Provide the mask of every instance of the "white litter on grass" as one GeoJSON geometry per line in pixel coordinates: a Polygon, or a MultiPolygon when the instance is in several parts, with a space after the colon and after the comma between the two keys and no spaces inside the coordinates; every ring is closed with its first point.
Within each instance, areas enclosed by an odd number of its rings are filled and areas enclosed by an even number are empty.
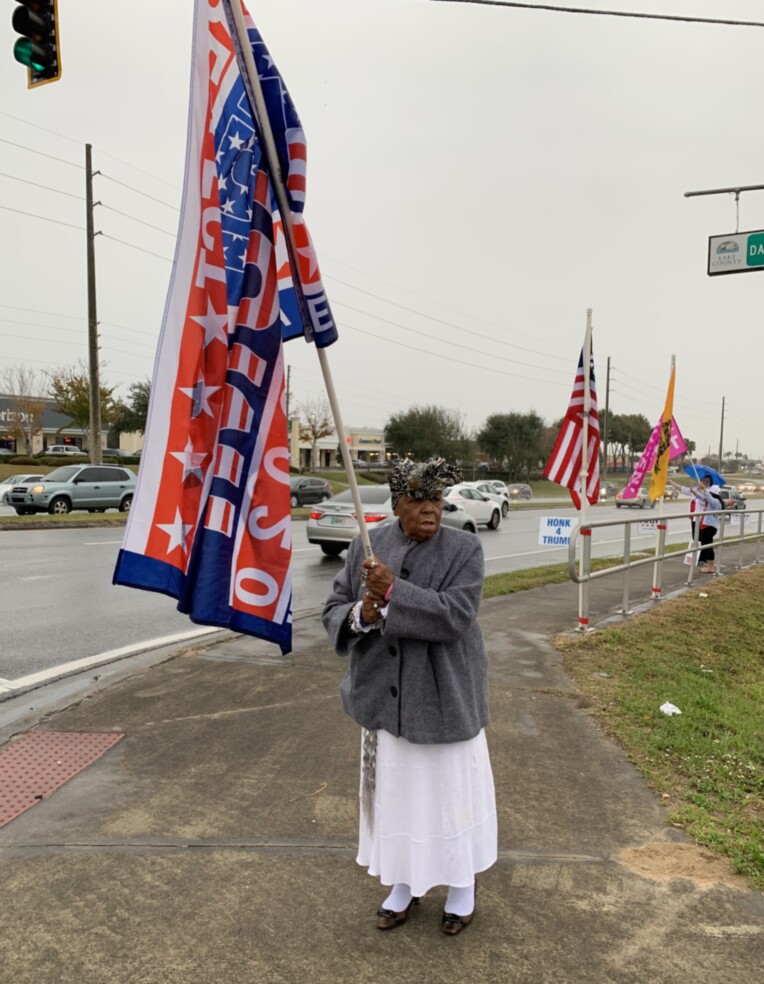
{"type": "Polygon", "coordinates": [[[668,701],[663,703],[659,708],[661,712],[662,712],[668,716],[677,715],[681,715],[681,710],[677,707],[668,701]]]}
{"type": "Polygon", "coordinates": [[[707,598],[708,596],[708,594],[704,592],[699,592],[699,597],[702,598],[707,598]]]}

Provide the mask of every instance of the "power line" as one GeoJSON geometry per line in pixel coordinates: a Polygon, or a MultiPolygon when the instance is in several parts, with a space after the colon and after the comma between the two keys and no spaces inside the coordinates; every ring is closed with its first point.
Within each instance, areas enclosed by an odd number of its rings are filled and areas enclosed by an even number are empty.
{"type": "MultiPolygon", "coordinates": [[[[338,305],[373,318],[387,324],[395,326],[441,344],[449,345],[477,355],[483,355],[487,357],[534,369],[544,369],[543,366],[521,362],[517,360],[493,353],[470,349],[466,346],[443,338],[434,336],[417,329],[352,306],[337,300],[338,305]]],[[[568,377],[569,373],[562,370],[548,370],[568,377]]]]}
{"type": "Polygon", "coordinates": [[[4,172],[0,172],[0,176],[21,182],[39,188],[51,191],[58,194],[77,199],[81,201],[84,200],[84,196],[78,195],[68,192],[62,191],[51,186],[42,184],[4,172]]]}
{"type": "Polygon", "coordinates": [[[80,141],[37,124],[31,122],[25,119],[17,117],[4,111],[0,111],[0,115],[4,116],[13,120],[54,135],[60,138],[82,146],[82,142],[80,141]]]}
{"type": "Polygon", "coordinates": [[[133,249],[164,260],[167,262],[173,262],[171,258],[166,257],[125,241],[101,232],[100,235],[104,238],[116,242],[133,249]]]}
{"type": "Polygon", "coordinates": [[[31,153],[75,167],[81,170],[84,170],[84,165],[79,165],[61,158],[31,148],[0,137],[0,142],[25,150],[31,153]]]}
{"type": "MultiPolygon", "coordinates": [[[[425,355],[429,357],[442,359],[464,367],[474,368],[484,372],[490,372],[509,377],[522,379],[528,381],[546,383],[557,386],[565,386],[566,384],[562,382],[551,381],[547,379],[540,379],[489,367],[480,366],[447,356],[432,350],[423,349],[400,342],[396,342],[394,347],[408,349],[425,355]]],[[[380,336],[372,332],[366,331],[346,322],[344,326],[359,333],[380,341],[380,336]]]]}
{"type": "Polygon", "coordinates": [[[476,332],[459,325],[387,299],[369,291],[327,274],[326,279],[334,281],[397,308],[404,310],[445,326],[453,328],[466,334],[482,338],[491,342],[534,354],[561,361],[568,361],[560,356],[551,356],[544,352],[532,349],[476,332]]]}
{"type": "Polygon", "coordinates": [[[181,210],[176,206],[171,205],[165,201],[150,195],[124,182],[118,180],[103,172],[99,171],[98,175],[103,178],[134,192],[154,202],[178,212],[181,210]]]}
{"type": "Polygon", "coordinates": [[[178,189],[177,185],[167,181],[115,156],[104,151],[99,148],[95,148],[98,152],[101,155],[111,159],[148,177],[158,182],[165,184],[169,187],[173,188],[177,193],[178,189]]]}
{"type": "Polygon", "coordinates": [[[479,5],[489,5],[513,8],[560,13],[628,18],[689,23],[714,24],[723,26],[764,27],[764,22],[750,21],[745,21],[734,19],[710,18],[687,15],[660,14],[639,12],[584,8],[522,2],[515,0],[434,0],[434,2],[469,3],[479,5]]]}
{"type": "Polygon", "coordinates": [[[71,315],[58,312],[51,312],[37,309],[33,309],[0,303],[0,308],[7,308],[11,310],[17,310],[29,313],[34,313],[47,315],[55,317],[59,317],[71,319],[86,320],[86,315],[71,315]]]}
{"type": "Polygon", "coordinates": [[[137,218],[127,213],[125,213],[102,202],[96,202],[95,205],[99,205],[103,208],[136,222],[174,238],[176,233],[168,231],[137,218]]]}
{"type": "Polygon", "coordinates": [[[0,209],[35,218],[45,221],[75,229],[79,231],[85,231],[84,227],[79,226],[53,219],[47,216],[43,216],[12,208],[4,205],[0,205],[0,209]]]}

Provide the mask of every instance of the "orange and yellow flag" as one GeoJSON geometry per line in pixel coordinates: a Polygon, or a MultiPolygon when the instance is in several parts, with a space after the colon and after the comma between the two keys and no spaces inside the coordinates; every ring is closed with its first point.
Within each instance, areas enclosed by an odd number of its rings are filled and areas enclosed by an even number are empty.
{"type": "Polygon", "coordinates": [[[668,390],[660,426],[660,437],[655,459],[651,474],[651,479],[649,489],[649,498],[654,501],[664,495],[666,486],[671,447],[671,425],[673,414],[673,404],[675,373],[675,366],[673,360],[668,390]]]}

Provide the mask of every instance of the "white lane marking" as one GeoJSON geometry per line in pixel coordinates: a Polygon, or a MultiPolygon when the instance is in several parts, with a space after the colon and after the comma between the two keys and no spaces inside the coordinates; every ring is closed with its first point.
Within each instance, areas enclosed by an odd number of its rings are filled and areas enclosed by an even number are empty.
{"type": "Polygon", "coordinates": [[[20,579],[23,582],[37,581],[47,579],[51,579],[60,575],[55,574],[46,574],[44,575],[36,575],[24,577],[20,579]]]}
{"type": "Polygon", "coordinates": [[[204,627],[175,634],[143,641],[55,666],[43,671],[13,680],[2,680],[2,690],[17,690],[38,686],[52,680],[79,672],[90,667],[108,663],[128,656],[135,655],[165,646],[201,637],[221,631],[220,627],[204,627]]]}

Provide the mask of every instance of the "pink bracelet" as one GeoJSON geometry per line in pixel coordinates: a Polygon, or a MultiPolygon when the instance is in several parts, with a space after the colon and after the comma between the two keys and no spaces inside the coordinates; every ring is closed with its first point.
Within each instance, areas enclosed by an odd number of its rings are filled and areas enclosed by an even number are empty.
{"type": "Polygon", "coordinates": [[[394,583],[396,582],[392,581],[385,594],[384,598],[385,602],[389,602],[391,596],[393,591],[394,583]]]}

